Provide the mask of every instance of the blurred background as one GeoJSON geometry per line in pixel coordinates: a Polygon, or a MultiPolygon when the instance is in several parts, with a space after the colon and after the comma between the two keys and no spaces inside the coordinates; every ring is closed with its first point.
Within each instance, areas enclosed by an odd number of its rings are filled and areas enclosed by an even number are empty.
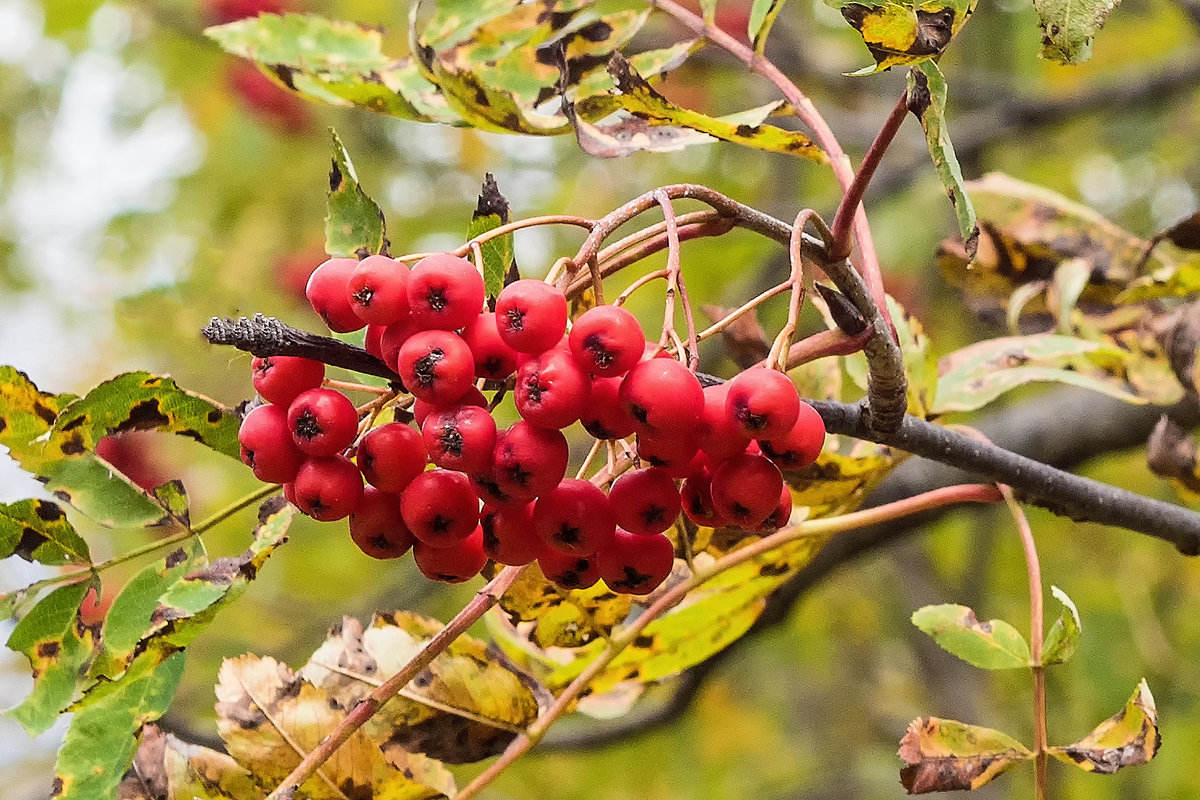
{"type": "MultiPolygon", "coordinates": [[[[571,140],[511,137],[390,120],[360,111],[304,104],[280,91],[248,64],[223,55],[200,32],[238,3],[171,0],[0,0],[0,362],[21,368],[45,391],[78,393],[123,370],[169,372],[182,385],[233,406],[250,395],[249,356],[208,346],[198,333],[208,318],[264,312],[310,330],[321,330],[301,294],[309,271],[321,261],[330,125],[338,129],[365,188],[384,208],[394,253],[444,249],[461,243],[485,172],[493,172],[516,217],[559,212],[596,216],[661,183],[701,182],[786,220],[806,205],[831,217],[839,193],[827,169],[722,143],[607,162],[586,157],[571,140]]],[[[488,791],[491,798],[760,798],[767,799],[902,797],[895,748],[909,721],[920,714],[953,717],[1032,738],[1028,676],[977,672],[943,654],[907,622],[912,610],[927,603],[956,602],[1027,628],[1025,572],[1012,521],[997,510],[950,513],[890,537],[890,544],[832,557],[773,612],[773,619],[705,669],[650,693],[633,713],[655,721],[612,737],[594,720],[572,720],[488,791]]],[[[1125,0],[1098,38],[1092,62],[1072,69],[1039,60],[1036,18],[1024,0],[985,0],[941,65],[950,85],[951,133],[968,178],[998,169],[1077,198],[1142,237],[1196,210],[1200,173],[1200,9],[1195,0],[1125,0]]],[[[1064,587],[1081,608],[1082,652],[1049,675],[1051,742],[1073,742],[1121,707],[1143,675],[1157,698],[1165,743],[1157,761],[1108,779],[1052,765],[1055,798],[1195,798],[1200,791],[1200,565],[1156,540],[1097,526],[1074,524],[1034,511],[1046,582],[1064,587]]],[[[184,683],[165,727],[202,743],[215,739],[212,686],[221,659],[249,651],[301,664],[341,616],[404,608],[447,619],[473,590],[431,585],[410,564],[372,561],[352,546],[344,526],[302,522],[244,598],[191,648],[184,683]]],[[[936,245],[956,227],[916,126],[909,120],[866,199],[890,292],[924,323],[938,355],[1003,330],[969,316],[932,266],[936,245]]],[[[903,87],[903,69],[864,80],[843,77],[871,60],[857,35],[820,0],[791,0],[776,27],[767,53],[809,94],[857,161],[903,87]]],[[[254,488],[250,471],[170,435],[137,434],[110,443],[109,461],[151,485],[181,475],[201,517],[254,488]]],[[[734,305],[786,275],[786,253],[747,233],[686,245],[684,267],[694,302],[734,305]]],[[[723,114],[775,99],[767,85],[749,79],[717,52],[699,54],[667,79],[661,90],[680,105],[723,114]]],[[[1100,400],[1027,391],[988,411],[998,430],[1033,447],[1113,408],[1100,400]]],[[[14,721],[0,718],[0,762],[7,800],[46,798],[59,728],[32,741],[14,721]]],[[[406,4],[375,0],[291,0],[288,7],[382,26],[388,52],[404,53],[406,4]]],[[[1165,500],[1183,501],[1144,467],[1144,451],[1097,448],[1076,455],[1086,473],[1165,500]]],[[[579,245],[577,231],[541,228],[517,235],[517,261],[533,277],[579,245]]],[[[30,686],[25,659],[0,650],[0,705],[15,705],[30,686]]],[[[241,552],[254,518],[251,510],[205,535],[210,554],[241,552]]],[[[144,532],[84,528],[97,560],[142,544],[144,532]]],[[[1023,765],[978,794],[988,798],[1032,797],[1031,768],[1023,765]]],[[[5,460],[0,462],[0,501],[35,495],[40,487],[5,460]]],[[[743,37],[750,0],[721,0],[719,23],[743,37]]],[[[0,591],[40,577],[33,567],[0,563],[0,591]]],[[[664,44],[684,37],[663,18],[640,34],[664,44]]],[[[660,301],[648,295],[633,304],[652,331],[660,301]]],[[[714,349],[705,367],[728,375],[732,364],[714,349]]],[[[923,466],[913,462],[900,477],[920,483],[923,466]]],[[[779,304],[763,313],[768,328],[786,312],[779,304]]],[[[104,579],[115,590],[128,575],[115,571],[104,579]]]]}

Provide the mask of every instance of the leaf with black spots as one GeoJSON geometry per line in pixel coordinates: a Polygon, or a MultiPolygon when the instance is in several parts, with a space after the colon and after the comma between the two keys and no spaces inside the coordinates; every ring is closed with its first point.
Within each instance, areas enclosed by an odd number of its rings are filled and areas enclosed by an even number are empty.
{"type": "Polygon", "coordinates": [[[803,468],[786,472],[785,480],[791,488],[795,507],[807,509],[806,518],[822,518],[852,511],[860,507],[866,497],[890,472],[897,462],[892,449],[884,446],[840,436],[827,437],[825,446],[815,463],[803,468]]]}
{"type": "Polygon", "coordinates": [[[1032,665],[1029,647],[1019,632],[1008,623],[1001,620],[979,621],[971,608],[962,605],[942,604],[922,607],[911,616],[913,624],[932,638],[944,650],[978,668],[996,670],[1028,667],[1032,665]]]}
{"type": "Polygon", "coordinates": [[[852,74],[857,76],[873,74],[895,66],[916,63],[937,57],[946,49],[974,11],[978,0],[949,0],[943,3],[933,2],[920,3],[891,0],[826,0],[826,4],[840,11],[847,23],[859,33],[875,61],[875,65],[866,67],[852,74]]]}
{"type": "Polygon", "coordinates": [[[151,493],[164,509],[169,517],[185,527],[190,527],[190,512],[188,495],[181,480],[175,479],[153,488],[151,493]]]}
{"type": "Polygon", "coordinates": [[[971,200],[965,189],[962,173],[949,137],[945,116],[947,89],[944,77],[934,60],[925,60],[911,68],[908,75],[907,103],[909,111],[918,118],[925,133],[926,143],[939,178],[948,195],[955,212],[961,234],[966,241],[966,251],[973,255],[979,233],[971,200]]]}
{"type": "MultiPolygon", "coordinates": [[[[479,250],[482,256],[482,271],[488,300],[495,298],[504,287],[507,274],[515,268],[513,235],[509,233],[489,239],[481,244],[479,250]]],[[[487,172],[468,230],[467,238],[472,239],[509,222],[509,203],[500,191],[493,175],[487,172]]]]}
{"type": "Polygon", "coordinates": [[[578,647],[606,635],[628,615],[631,605],[631,597],[614,593],[602,583],[580,590],[561,590],[546,579],[538,566],[534,564],[525,569],[513,585],[500,599],[499,606],[514,624],[533,623],[526,626],[528,639],[540,648],[555,647],[578,647]]]}
{"type": "Polygon", "coordinates": [[[387,254],[386,225],[382,211],[360,186],[349,156],[336,132],[330,128],[333,147],[329,177],[329,189],[327,197],[327,213],[325,223],[326,251],[330,256],[363,258],[375,254],[387,254]]]}
{"type": "Polygon", "coordinates": [[[83,566],[92,564],[88,545],[77,533],[58,504],[48,500],[27,499],[8,504],[0,504],[0,558],[16,555],[28,561],[54,566],[69,564],[83,566]]]}
{"type": "Polygon", "coordinates": [[[1000,731],[939,718],[918,718],[911,723],[900,744],[899,756],[906,763],[900,772],[902,784],[909,794],[978,789],[1017,763],[1033,758],[1033,754],[1018,741],[1000,731]]]}
{"type": "Polygon", "coordinates": [[[42,443],[37,440],[50,430],[62,409],[78,398],[73,395],[56,395],[43,392],[23,373],[10,366],[0,366],[0,444],[8,448],[10,456],[30,472],[37,473],[37,467],[43,462],[42,443]]]}
{"type": "Polygon", "coordinates": [[[1123,708],[1098,726],[1085,738],[1071,745],[1048,748],[1048,752],[1061,761],[1087,771],[1102,774],[1111,774],[1125,767],[1146,764],[1155,757],[1161,742],[1154,699],[1144,678],[1123,708]]]}
{"type": "Polygon", "coordinates": [[[32,734],[36,735],[48,729],[57,719],[60,713],[74,701],[81,691],[81,671],[93,657],[98,638],[98,630],[83,624],[79,615],[80,606],[89,589],[98,584],[94,579],[82,581],[55,589],[40,600],[17,624],[7,642],[8,648],[27,656],[33,669],[34,686],[21,704],[4,713],[20,722],[32,734]]]}
{"type": "Polygon", "coordinates": [[[1039,24],[1043,33],[1041,56],[1061,64],[1074,65],[1091,59],[1094,38],[1103,27],[1109,15],[1121,0],[1034,0],[1033,6],[1039,18],[1039,24]]]}
{"type": "MultiPolygon", "coordinates": [[[[345,718],[347,710],[325,690],[316,687],[273,658],[247,655],[224,661],[216,688],[218,729],[230,755],[253,775],[255,781],[265,789],[273,789],[345,718]]],[[[343,800],[347,797],[380,797],[417,800],[454,796],[454,779],[440,762],[407,753],[402,761],[389,763],[379,746],[360,728],[299,788],[296,795],[317,800],[343,800]]]]}
{"type": "MultiPolygon", "coordinates": [[[[518,672],[498,652],[470,636],[459,637],[420,674],[369,721],[364,729],[389,757],[395,752],[418,753],[449,763],[471,763],[499,754],[539,714],[539,699],[546,700],[550,695],[528,676],[518,672]]],[[[344,709],[351,709],[389,676],[402,668],[442,629],[441,623],[406,612],[376,615],[366,630],[357,620],[346,617],[298,673],[302,678],[328,693],[344,709]]]]}
{"type": "Polygon", "coordinates": [[[747,33],[756,53],[761,56],[764,51],[767,38],[778,16],[784,5],[784,0],[753,0],[748,19],[747,33]]]}
{"type": "Polygon", "coordinates": [[[134,761],[119,787],[118,800],[261,800],[263,792],[253,781],[252,775],[227,754],[183,741],[171,734],[162,732],[156,725],[145,725],[134,761]]]}

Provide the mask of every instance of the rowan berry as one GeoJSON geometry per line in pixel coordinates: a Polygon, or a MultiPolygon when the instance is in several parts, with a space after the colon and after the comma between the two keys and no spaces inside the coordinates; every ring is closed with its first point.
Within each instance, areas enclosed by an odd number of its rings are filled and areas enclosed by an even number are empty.
{"type": "Polygon", "coordinates": [[[394,371],[398,371],[398,358],[401,347],[415,334],[420,331],[410,316],[398,322],[385,326],[379,336],[379,357],[394,371]]]}
{"type": "Polygon", "coordinates": [[[617,525],[630,532],[645,535],[661,533],[671,527],[681,510],[680,492],[671,476],[664,470],[653,467],[628,472],[619,477],[609,490],[609,504],[615,516],[617,525]]]}
{"type": "Polygon", "coordinates": [[[789,431],[781,437],[759,440],[761,451],[782,469],[798,469],[813,463],[817,460],[824,445],[826,431],[823,420],[813,407],[801,401],[797,418],[789,431]]]}
{"type": "Polygon", "coordinates": [[[569,457],[569,449],[565,436],[558,430],[537,427],[523,420],[514,424],[498,438],[490,478],[494,481],[502,495],[509,498],[508,503],[530,500],[555,488],[564,477],[569,457]]]}
{"type": "Polygon", "coordinates": [[[706,457],[699,451],[696,437],[685,435],[639,435],[637,441],[637,451],[639,458],[653,466],[662,469],[674,478],[685,478],[699,469],[706,463],[706,457]]]}
{"type": "Polygon", "coordinates": [[[727,460],[718,465],[712,473],[711,494],[714,508],[733,523],[745,528],[753,527],[763,522],[777,507],[784,481],[778,467],[768,459],[760,455],[744,454],[727,460]]]}
{"type": "Polygon", "coordinates": [[[325,366],[322,362],[300,357],[284,356],[255,357],[252,361],[252,382],[256,392],[266,401],[286,408],[296,396],[307,390],[320,387],[325,374],[325,366]]]}
{"type": "Polygon", "coordinates": [[[717,528],[730,524],[729,520],[716,509],[711,492],[712,475],[709,471],[705,470],[686,479],[681,488],[681,501],[683,512],[690,520],[698,525],[717,528]]]}
{"type": "Polygon", "coordinates": [[[251,468],[256,478],[267,483],[286,483],[294,480],[298,471],[305,460],[305,455],[296,445],[292,438],[285,411],[279,405],[266,404],[252,409],[242,421],[238,434],[241,460],[251,468]]]}
{"type": "Polygon", "coordinates": [[[415,544],[413,551],[415,564],[425,577],[445,583],[459,583],[467,581],[479,574],[487,562],[488,557],[483,547],[483,535],[478,525],[473,532],[465,538],[443,547],[433,546],[419,539],[415,544]]]}
{"type": "Polygon", "coordinates": [[[611,539],[616,522],[607,497],[602,490],[586,480],[564,479],[554,489],[539,496],[533,511],[534,530],[545,543],[564,552],[586,555],[595,554],[611,539]]]}
{"type": "MultiPolygon", "coordinates": [[[[484,394],[473,384],[464,395],[455,402],[454,406],[468,405],[486,409],[488,405],[488,401],[484,394]]],[[[412,412],[417,425],[421,427],[429,414],[443,407],[418,398],[413,402],[412,412]]]]}
{"type": "Polygon", "coordinates": [[[496,323],[496,314],[492,312],[483,312],[475,317],[464,329],[463,336],[471,351],[475,367],[475,376],[491,380],[504,380],[516,370],[518,355],[500,336],[496,323]]]}
{"type": "Polygon", "coordinates": [[[740,373],[731,380],[726,400],[726,413],[741,429],[744,434],[753,438],[768,439],[787,434],[796,420],[801,402],[795,386],[784,373],[763,367],[754,367],[740,373]]]}
{"type": "Polygon", "coordinates": [[[536,560],[544,545],[533,529],[533,502],[522,505],[510,507],[493,507],[485,504],[480,516],[484,548],[490,558],[502,564],[517,566],[528,564],[536,560]]]}
{"type": "Polygon", "coordinates": [[[402,423],[392,422],[370,429],[359,442],[356,457],[357,462],[367,482],[384,492],[395,493],[402,492],[410,482],[424,471],[427,463],[427,456],[421,434],[411,427],[402,423]]]}
{"type": "Polygon", "coordinates": [[[310,275],[305,290],[305,294],[315,312],[322,318],[330,329],[336,332],[344,333],[361,329],[365,324],[354,311],[348,298],[347,287],[351,276],[358,265],[358,260],[351,258],[332,258],[319,265],[310,275]]]}
{"type": "Polygon", "coordinates": [[[393,559],[404,555],[412,546],[416,540],[403,521],[400,510],[400,499],[398,495],[382,492],[371,486],[367,486],[359,503],[349,516],[349,529],[352,540],[367,555],[377,559],[393,559]]]}
{"type": "Polygon", "coordinates": [[[672,359],[651,358],[640,362],[629,371],[622,383],[618,395],[621,405],[634,418],[636,432],[643,435],[684,436],[694,434],[699,426],[704,405],[703,391],[695,375],[679,362],[672,359]]]}
{"type": "Polygon", "coordinates": [[[514,393],[514,403],[522,418],[539,427],[562,429],[578,420],[590,392],[591,380],[565,350],[554,348],[526,361],[518,369],[514,393]]]}
{"type": "Polygon", "coordinates": [[[538,557],[538,565],[546,578],[563,590],[577,590],[589,588],[599,581],[600,577],[597,557],[593,555],[582,555],[563,552],[545,545],[538,557]]]}
{"type": "Polygon", "coordinates": [[[670,540],[663,534],[641,535],[618,528],[609,544],[599,552],[597,559],[600,576],[608,587],[615,592],[626,594],[643,595],[652,592],[662,584],[671,573],[674,563],[674,548],[670,540]]]}
{"type": "Polygon", "coordinates": [[[346,396],[333,389],[318,388],[308,390],[298,395],[288,407],[287,420],[294,441],[301,450],[311,456],[331,456],[344,450],[353,442],[357,434],[358,419],[355,407],[346,396]]]}
{"type": "Polygon", "coordinates": [[[360,502],[364,491],[361,473],[352,461],[340,455],[324,457],[309,457],[299,470],[293,483],[293,502],[302,512],[319,521],[332,521],[344,518],[354,511],[360,502]]]}
{"type": "Polygon", "coordinates": [[[474,405],[458,405],[453,407],[432,411],[422,423],[422,438],[430,460],[437,466],[467,473],[475,473],[486,469],[492,462],[497,436],[495,420],[487,410],[474,405]]]}
{"type": "Polygon", "coordinates": [[[474,367],[471,352],[465,342],[455,334],[444,330],[426,330],[415,334],[405,341],[398,353],[396,370],[408,391],[416,397],[437,405],[444,406],[454,403],[467,393],[474,383],[474,367]]]}
{"type": "Polygon", "coordinates": [[[405,264],[382,255],[371,255],[359,262],[350,276],[347,285],[348,300],[355,314],[365,323],[387,325],[396,323],[406,318],[409,313],[408,291],[409,269],[405,264]]]}
{"type": "Polygon", "coordinates": [[[590,374],[606,377],[620,376],[633,368],[642,358],[646,343],[645,337],[637,318],[622,306],[600,305],[585,311],[575,322],[569,336],[570,349],[575,360],[590,374]]]}
{"type": "Polygon", "coordinates": [[[450,254],[434,254],[423,259],[413,266],[408,280],[408,297],[411,316],[418,327],[424,329],[454,330],[465,327],[481,310],[486,296],[482,276],[471,262],[450,254]]]}
{"type": "Polygon", "coordinates": [[[618,396],[622,381],[620,377],[610,378],[597,377],[592,380],[588,401],[580,411],[580,421],[587,432],[596,439],[623,439],[633,434],[636,422],[630,413],[619,403],[618,396]]]}
{"type": "Polygon", "coordinates": [[[705,403],[698,438],[700,447],[715,463],[744,452],[750,440],[736,420],[727,413],[726,406],[730,383],[725,382],[703,388],[705,403]]]}
{"type": "Polygon", "coordinates": [[[435,469],[419,474],[401,494],[401,511],[404,522],[420,541],[435,547],[444,547],[468,537],[477,527],[479,516],[479,504],[469,478],[461,473],[443,469],[435,469]]]}
{"type": "Polygon", "coordinates": [[[496,299],[495,319],[499,335],[504,342],[515,351],[526,353],[539,353],[554,347],[563,336],[568,318],[568,305],[565,297],[559,289],[542,281],[530,279],[520,279],[504,287],[496,299]]]}

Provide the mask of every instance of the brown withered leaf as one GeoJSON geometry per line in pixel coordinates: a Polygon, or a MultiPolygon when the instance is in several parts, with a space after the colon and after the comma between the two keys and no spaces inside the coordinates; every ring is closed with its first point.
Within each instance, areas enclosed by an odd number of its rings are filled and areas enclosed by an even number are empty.
{"type": "MultiPolygon", "coordinates": [[[[770,350],[770,344],[764,329],[754,313],[748,313],[739,317],[721,331],[722,341],[730,357],[740,369],[747,369],[766,358],[770,350]]],[[[703,311],[714,323],[731,313],[734,309],[718,305],[709,304],[702,307],[703,311]]]]}
{"type": "Polygon", "coordinates": [[[1200,302],[1190,302],[1152,320],[1150,325],[1169,361],[1172,369],[1181,384],[1190,391],[1195,391],[1195,366],[1200,340],[1200,302]]]}
{"type": "Polygon", "coordinates": [[[1182,249],[1191,250],[1200,250],[1200,212],[1196,212],[1163,231],[1159,236],[1182,249]]]}
{"type": "Polygon", "coordinates": [[[1111,774],[1125,767],[1145,764],[1154,758],[1161,743],[1157,722],[1157,713],[1154,699],[1144,678],[1123,708],[1098,726],[1085,738],[1071,745],[1048,748],[1048,752],[1059,760],[1090,772],[1111,774]]]}
{"type": "Polygon", "coordinates": [[[144,728],[135,759],[119,788],[119,800],[260,800],[264,792],[254,783],[252,775],[227,754],[185,742],[170,734],[165,734],[152,724],[144,728]]]}
{"type": "Polygon", "coordinates": [[[897,753],[905,763],[900,772],[901,783],[909,794],[977,789],[1020,761],[1032,758],[1032,753],[1019,742],[1000,731],[938,718],[918,718],[910,724],[897,753]]]}
{"type": "Polygon", "coordinates": [[[1198,451],[1196,442],[1182,427],[1164,413],[1155,427],[1148,441],[1147,464],[1152,472],[1161,477],[1177,481],[1191,492],[1200,492],[1200,475],[1197,470],[1198,462],[1198,451]]]}
{"type": "MultiPolygon", "coordinates": [[[[462,635],[366,724],[364,729],[389,758],[397,751],[420,753],[450,763],[471,763],[500,753],[539,713],[539,693],[548,701],[549,694],[482,641],[462,635]]],[[[376,615],[369,628],[352,618],[345,618],[299,672],[300,676],[329,694],[342,708],[351,709],[385,679],[403,667],[442,627],[441,623],[406,612],[376,615]]]]}

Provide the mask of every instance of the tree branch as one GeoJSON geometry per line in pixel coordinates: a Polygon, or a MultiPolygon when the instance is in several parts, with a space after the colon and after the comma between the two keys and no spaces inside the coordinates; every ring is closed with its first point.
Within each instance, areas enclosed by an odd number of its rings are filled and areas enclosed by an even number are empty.
{"type": "Polygon", "coordinates": [[[213,317],[201,332],[210,343],[217,345],[230,345],[259,357],[276,355],[304,357],[357,372],[396,381],[401,379],[383,361],[359,347],[331,338],[296,329],[272,317],[256,314],[253,319],[242,317],[236,320],[213,317]]]}

